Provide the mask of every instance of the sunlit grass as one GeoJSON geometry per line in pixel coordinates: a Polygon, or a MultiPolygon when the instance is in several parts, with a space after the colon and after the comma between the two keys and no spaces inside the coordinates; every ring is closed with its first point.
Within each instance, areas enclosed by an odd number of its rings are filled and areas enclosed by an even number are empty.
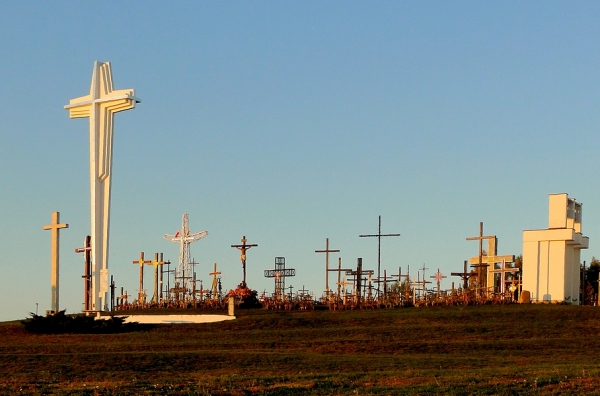
{"type": "Polygon", "coordinates": [[[235,394],[303,395],[360,394],[600,394],[600,347],[595,339],[600,330],[600,308],[545,305],[422,308],[341,312],[273,312],[260,310],[240,311],[237,320],[210,324],[160,325],[146,331],[118,334],[77,334],[39,335],[26,333],[18,323],[0,324],[0,393],[57,394],[235,394]]]}

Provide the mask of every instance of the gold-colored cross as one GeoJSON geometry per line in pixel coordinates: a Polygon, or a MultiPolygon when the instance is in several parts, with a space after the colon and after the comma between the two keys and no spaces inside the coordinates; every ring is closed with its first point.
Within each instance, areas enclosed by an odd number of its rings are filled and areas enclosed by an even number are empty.
{"type": "Polygon", "coordinates": [[[140,284],[138,296],[138,299],[139,303],[143,303],[145,299],[146,294],[144,292],[143,282],[144,264],[151,265],[152,265],[152,261],[148,260],[144,260],[144,252],[140,252],[140,259],[136,261],[133,261],[133,264],[138,264],[140,267],[140,276],[139,280],[140,284]]]}
{"type": "Polygon", "coordinates": [[[217,263],[214,263],[214,268],[213,272],[209,273],[209,275],[213,276],[212,287],[211,293],[213,301],[218,299],[217,291],[217,288],[218,284],[217,275],[219,275],[222,273],[219,271],[217,271],[217,263]]]}
{"type": "Polygon", "coordinates": [[[51,309],[55,312],[59,312],[59,230],[63,228],[68,228],[68,224],[61,224],[59,220],[60,216],[60,212],[52,212],[52,224],[42,226],[44,230],[51,230],[51,309]]]}

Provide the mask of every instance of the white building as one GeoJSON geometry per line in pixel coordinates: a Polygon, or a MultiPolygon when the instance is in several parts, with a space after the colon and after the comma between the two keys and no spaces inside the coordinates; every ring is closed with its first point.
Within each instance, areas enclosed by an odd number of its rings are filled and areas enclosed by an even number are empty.
{"type": "Polygon", "coordinates": [[[548,229],[536,230],[525,230],[523,234],[523,260],[522,291],[528,291],[532,302],[564,302],[579,305],[580,285],[580,250],[588,248],[589,238],[582,235],[581,227],[582,211],[582,204],[569,197],[566,193],[549,195],[549,222],[548,229]]]}

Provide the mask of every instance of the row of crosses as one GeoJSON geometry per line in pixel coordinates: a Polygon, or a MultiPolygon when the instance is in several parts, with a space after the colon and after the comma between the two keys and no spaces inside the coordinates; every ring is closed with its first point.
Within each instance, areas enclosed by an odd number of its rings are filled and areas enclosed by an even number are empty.
{"type": "MultiPolygon", "coordinates": [[[[499,273],[501,281],[500,286],[501,292],[505,292],[505,279],[507,273],[514,273],[520,270],[505,264],[514,262],[514,255],[497,255],[497,236],[483,236],[483,222],[481,222],[479,236],[466,238],[466,240],[477,240],[479,244],[479,255],[470,259],[471,266],[476,271],[467,271],[467,261],[464,261],[464,272],[452,272],[451,276],[459,276],[463,281],[463,289],[468,288],[469,279],[477,277],[479,291],[487,286],[487,273],[499,273]],[[483,239],[488,241],[487,254],[483,250],[483,239]]],[[[154,269],[154,290],[151,302],[156,304],[163,299],[163,274],[174,271],[162,269],[165,264],[170,265],[170,261],[164,261],[162,253],[154,253],[154,260],[144,260],[144,252],[140,252],[140,258],[132,263],[140,266],[138,301],[144,303],[146,298],[143,275],[145,265],[152,265],[154,269]]],[[[329,253],[340,252],[340,249],[329,249],[329,238],[326,238],[326,246],[324,250],[316,250],[315,253],[326,253],[326,282],[325,295],[328,299],[330,291],[328,275],[330,271],[338,272],[337,287],[339,297],[341,292],[340,288],[346,288],[346,277],[341,281],[341,272],[354,276],[353,280],[356,285],[357,297],[360,301],[363,276],[367,274],[370,286],[373,270],[362,270],[362,259],[359,259],[356,271],[342,267],[340,257],[338,261],[338,269],[329,269],[329,253]]],[[[67,228],[69,224],[60,224],[58,211],[52,213],[52,223],[43,227],[46,230],[52,230],[52,250],[51,254],[52,268],[52,310],[58,311],[59,286],[58,281],[58,231],[62,228],[67,228]]],[[[84,311],[91,311],[93,306],[92,291],[92,258],[91,237],[86,236],[83,247],[75,249],[75,253],[84,253],[84,311]]],[[[275,296],[283,296],[285,288],[285,277],[295,276],[295,269],[285,269],[285,257],[275,257],[275,269],[265,271],[265,277],[275,278],[275,296]]],[[[258,244],[248,244],[244,235],[240,244],[230,246],[239,250],[243,271],[242,285],[246,286],[246,251],[258,244]]],[[[410,282],[409,275],[402,275],[400,267],[397,276],[400,283],[403,276],[411,286],[418,286],[425,292],[426,278],[424,265],[422,282],[419,275],[416,282],[410,282]]],[[[381,216],[379,216],[379,234],[371,235],[360,235],[360,237],[378,237],[378,272],[380,269],[380,237],[397,236],[401,234],[381,234],[381,216]]],[[[213,276],[212,286],[210,292],[214,299],[217,295],[218,281],[217,275],[221,274],[215,262],[213,271],[209,275],[213,276]]],[[[430,277],[436,280],[438,298],[441,290],[440,283],[445,277],[438,268],[437,273],[430,277]]],[[[385,296],[389,279],[385,270],[383,278],[378,275],[377,280],[379,293],[379,283],[383,283],[385,296]]],[[[176,284],[175,288],[166,287],[168,291],[179,293],[188,291],[176,284]]],[[[190,234],[186,226],[181,239],[178,234],[171,238],[180,241],[190,234]]],[[[111,278],[111,294],[114,295],[114,283],[111,278]]],[[[195,286],[195,274],[194,272],[193,293],[197,293],[195,286]]],[[[205,292],[202,287],[198,290],[201,294],[205,292]]],[[[198,235],[205,236],[207,232],[203,232],[198,235]]],[[[187,226],[186,219],[184,215],[184,225],[187,226]]],[[[188,262],[193,265],[198,263],[188,262]]],[[[196,239],[195,235],[191,238],[196,239]]]]}

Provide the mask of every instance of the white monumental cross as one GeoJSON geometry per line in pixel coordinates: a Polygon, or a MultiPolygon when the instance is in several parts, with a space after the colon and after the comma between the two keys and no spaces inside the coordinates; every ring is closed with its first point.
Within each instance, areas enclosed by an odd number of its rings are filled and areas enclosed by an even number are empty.
{"type": "Polygon", "coordinates": [[[164,234],[164,239],[180,244],[180,251],[178,268],[175,276],[176,282],[179,280],[179,287],[184,289],[184,300],[186,293],[192,291],[194,287],[193,275],[190,258],[190,244],[208,235],[208,231],[203,231],[191,234],[189,228],[189,216],[187,212],[182,215],[182,226],[180,231],[173,235],[169,234],[164,234]]]}
{"type": "Polygon", "coordinates": [[[52,224],[42,226],[44,230],[51,230],[51,310],[57,313],[59,310],[59,230],[62,228],[68,228],[68,224],[60,224],[59,220],[60,216],[59,212],[52,212],[52,224]]]}
{"type": "Polygon", "coordinates": [[[136,103],[141,101],[134,96],[134,89],[113,90],[113,85],[111,67],[109,62],[103,63],[96,61],[94,65],[91,84],[90,94],[85,96],[73,99],[65,107],[69,112],[70,118],[90,118],[90,174],[91,196],[91,219],[92,305],[89,309],[97,311],[107,309],[106,305],[108,286],[108,263],[109,219],[111,188],[113,127],[114,113],[134,108],[136,103]]]}

